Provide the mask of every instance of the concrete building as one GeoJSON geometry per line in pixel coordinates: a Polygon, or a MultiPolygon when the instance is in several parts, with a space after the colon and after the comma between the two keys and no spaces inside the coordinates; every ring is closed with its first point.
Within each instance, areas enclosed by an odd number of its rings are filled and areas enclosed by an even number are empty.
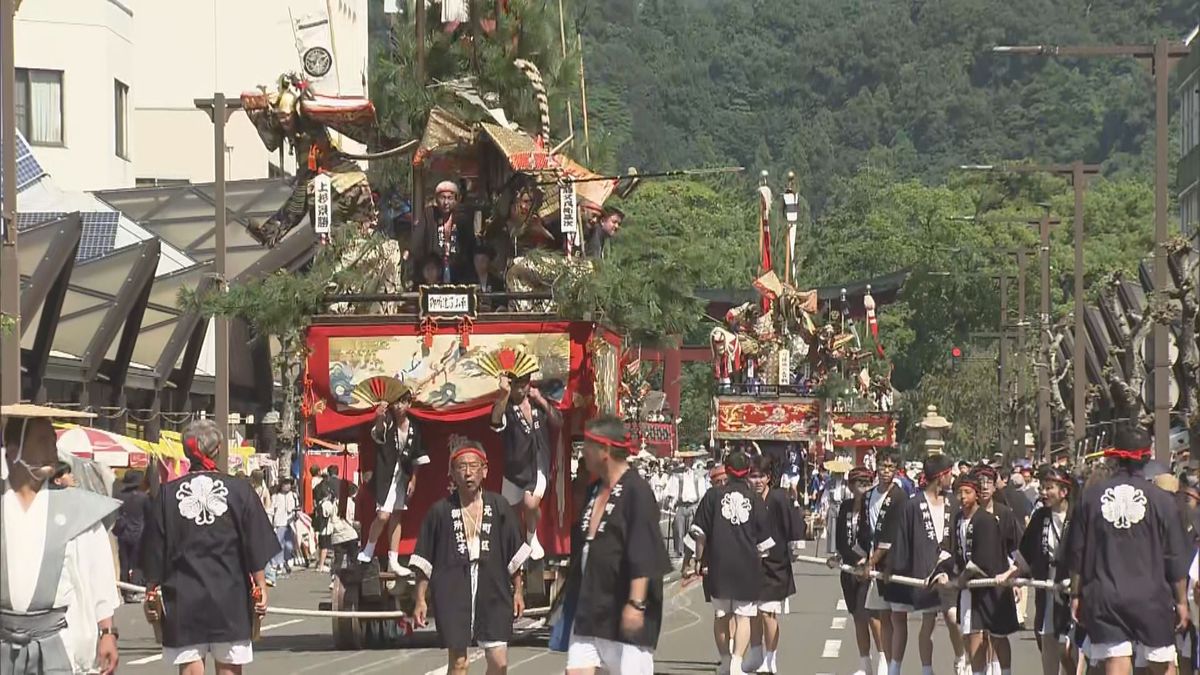
{"type": "Polygon", "coordinates": [[[1180,102],[1181,147],[1180,160],[1177,170],[1177,180],[1181,226],[1184,233],[1193,235],[1200,231],[1200,50],[1197,46],[1200,42],[1197,36],[1200,31],[1199,26],[1185,40],[1191,47],[1191,54],[1176,66],[1179,83],[1178,94],[1180,102]]]}
{"type": "MultiPolygon", "coordinates": [[[[16,16],[16,45],[18,127],[57,186],[66,191],[85,191],[213,180],[213,128],[206,114],[195,108],[194,101],[220,91],[233,99],[259,85],[271,85],[282,73],[303,70],[294,24],[311,25],[307,17],[327,17],[334,65],[329,89],[347,96],[366,93],[368,25],[367,0],[210,0],[199,4],[173,0],[23,0],[16,16]]],[[[229,180],[266,178],[279,172],[281,155],[267,152],[245,115],[235,112],[226,130],[226,175],[229,180]]],[[[294,170],[294,158],[283,157],[283,172],[294,170]]],[[[359,151],[361,146],[344,140],[346,148],[359,151]]]]}

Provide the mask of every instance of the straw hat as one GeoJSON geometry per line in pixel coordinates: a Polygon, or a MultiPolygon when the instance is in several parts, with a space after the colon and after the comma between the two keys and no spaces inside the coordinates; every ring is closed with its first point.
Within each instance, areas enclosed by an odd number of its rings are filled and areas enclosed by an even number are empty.
{"type": "Polygon", "coordinates": [[[10,405],[0,406],[0,417],[7,418],[24,418],[28,419],[37,418],[88,419],[96,417],[94,413],[75,410],[63,409],[26,403],[19,403],[10,405]]]}

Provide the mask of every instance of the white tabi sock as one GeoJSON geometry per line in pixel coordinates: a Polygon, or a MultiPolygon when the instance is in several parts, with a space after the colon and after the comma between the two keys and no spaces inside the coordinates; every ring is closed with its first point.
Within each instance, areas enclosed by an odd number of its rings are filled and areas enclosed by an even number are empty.
{"type": "Polygon", "coordinates": [[[988,665],[988,671],[989,675],[1001,675],[1001,669],[998,660],[991,660],[988,665]]]}
{"type": "Polygon", "coordinates": [[[888,665],[888,675],[901,675],[901,662],[895,660],[891,660],[888,665]]]}
{"type": "Polygon", "coordinates": [[[733,653],[730,658],[730,673],[733,675],[743,675],[744,671],[742,666],[743,662],[743,657],[733,653]]]}
{"type": "MultiPolygon", "coordinates": [[[[771,673],[777,673],[777,651],[767,651],[765,654],[765,665],[767,669],[766,672],[771,673]]],[[[763,672],[761,667],[759,672],[763,672]]]]}
{"type": "Polygon", "coordinates": [[[924,665],[922,667],[922,675],[933,675],[933,667],[924,665]]]}
{"type": "Polygon", "coordinates": [[[881,652],[879,653],[879,657],[876,669],[876,675],[889,675],[888,663],[885,655],[881,652]]]}
{"type": "Polygon", "coordinates": [[[376,547],[376,541],[368,541],[356,558],[361,562],[369,562],[374,559],[373,553],[376,547]]]}

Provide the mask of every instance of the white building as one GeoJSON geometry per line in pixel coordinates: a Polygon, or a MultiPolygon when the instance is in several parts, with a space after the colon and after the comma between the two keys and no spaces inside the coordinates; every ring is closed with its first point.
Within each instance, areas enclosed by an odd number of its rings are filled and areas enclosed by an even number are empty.
{"type": "MultiPolygon", "coordinates": [[[[18,70],[18,124],[56,184],[66,190],[98,190],[177,181],[206,182],[214,178],[213,127],[207,115],[195,107],[194,99],[211,98],[218,90],[235,101],[242,91],[273,83],[282,73],[301,70],[293,20],[316,13],[329,16],[336,78],[342,96],[366,92],[367,50],[367,0],[209,0],[202,2],[170,0],[23,0],[16,16],[16,63],[18,70]]],[[[267,177],[279,160],[278,154],[268,153],[243,113],[233,113],[226,131],[226,177],[231,180],[267,177]]],[[[283,169],[291,171],[295,161],[288,156],[283,169]]]]}

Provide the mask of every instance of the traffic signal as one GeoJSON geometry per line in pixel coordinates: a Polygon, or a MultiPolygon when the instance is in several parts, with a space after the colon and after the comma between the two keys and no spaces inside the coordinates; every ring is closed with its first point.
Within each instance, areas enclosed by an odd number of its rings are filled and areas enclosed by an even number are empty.
{"type": "Polygon", "coordinates": [[[961,348],[957,346],[952,347],[950,354],[951,356],[951,366],[952,370],[958,370],[962,362],[963,352],[961,348]]]}

